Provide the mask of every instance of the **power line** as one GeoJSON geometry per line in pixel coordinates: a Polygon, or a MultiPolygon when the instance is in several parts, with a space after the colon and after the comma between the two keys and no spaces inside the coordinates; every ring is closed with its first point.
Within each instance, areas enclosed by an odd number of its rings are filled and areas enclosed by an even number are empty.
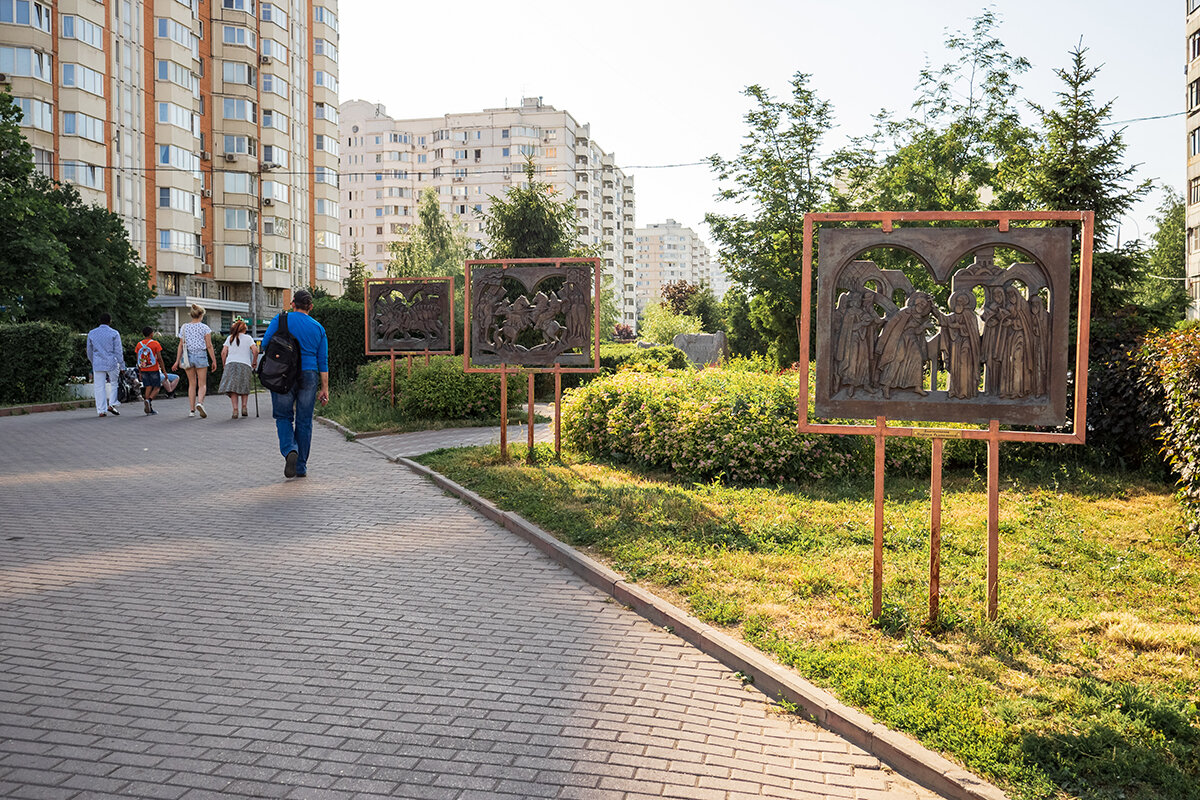
{"type": "Polygon", "coordinates": [[[1185,115],[1188,111],[1181,111],[1168,114],[1152,116],[1147,116],[1122,120],[1100,123],[1103,126],[1110,126],[1128,124],[1137,122],[1157,120],[1171,118],[1185,115]]]}

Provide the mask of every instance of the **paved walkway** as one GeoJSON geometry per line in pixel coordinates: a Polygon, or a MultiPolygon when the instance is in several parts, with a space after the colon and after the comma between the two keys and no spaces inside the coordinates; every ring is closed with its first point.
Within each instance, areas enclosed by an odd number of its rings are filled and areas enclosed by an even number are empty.
{"type": "Polygon", "coordinates": [[[573,798],[934,798],[836,736],[783,714],[712,659],[612,602],[523,542],[404,469],[318,425],[308,479],[284,481],[270,417],[230,420],[225,398],[211,398],[209,420],[187,419],[185,400],[161,401],[155,418],[130,405],[120,418],[97,419],[92,409],[0,419],[0,797],[573,798]]]}

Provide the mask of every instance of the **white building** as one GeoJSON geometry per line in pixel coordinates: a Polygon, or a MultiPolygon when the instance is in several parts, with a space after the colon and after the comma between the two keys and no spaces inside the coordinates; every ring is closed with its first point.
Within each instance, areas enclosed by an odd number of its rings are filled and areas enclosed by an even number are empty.
{"type": "Polygon", "coordinates": [[[655,223],[635,229],[634,269],[636,309],[640,316],[646,305],[660,302],[662,288],[667,284],[682,280],[692,284],[708,286],[719,299],[727,289],[728,281],[718,263],[711,258],[706,244],[693,230],[670,219],[662,223],[655,223]]]}
{"type": "Polygon", "coordinates": [[[443,212],[458,217],[481,249],[484,242],[480,213],[490,209],[490,196],[502,197],[509,187],[524,184],[526,159],[532,157],[538,170],[537,178],[575,202],[579,242],[598,247],[606,274],[611,276],[623,323],[636,323],[633,277],[633,236],[635,205],[633,180],[617,166],[614,154],[605,152],[591,137],[590,124],[579,124],[571,114],[542,103],[541,98],[524,98],[519,106],[417,119],[393,119],[381,104],[356,99],[342,104],[340,118],[342,152],[341,219],[342,259],[347,263],[356,247],[371,276],[384,276],[389,258],[388,244],[416,222],[417,199],[423,190],[432,186],[438,192],[443,212]]]}

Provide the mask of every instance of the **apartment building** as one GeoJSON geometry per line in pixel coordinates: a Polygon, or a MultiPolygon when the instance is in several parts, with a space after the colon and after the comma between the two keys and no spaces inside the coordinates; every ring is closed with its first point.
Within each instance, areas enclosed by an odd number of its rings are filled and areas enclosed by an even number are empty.
{"type": "Polygon", "coordinates": [[[1186,27],[1186,90],[1187,180],[1186,217],[1187,240],[1186,273],[1188,294],[1190,302],[1187,313],[1187,319],[1200,319],[1200,0],[1187,0],[1186,27]]]}
{"type": "Polygon", "coordinates": [[[637,314],[641,315],[646,305],[660,302],[662,288],[667,284],[682,280],[692,284],[708,286],[719,297],[723,295],[728,283],[721,268],[711,257],[706,244],[693,230],[671,219],[661,223],[654,223],[634,230],[635,243],[634,258],[635,295],[637,314]]]}
{"type": "Polygon", "coordinates": [[[458,217],[481,250],[485,241],[480,214],[489,210],[492,196],[502,197],[509,187],[524,183],[526,158],[533,158],[539,178],[575,203],[579,241],[598,247],[606,273],[611,276],[623,323],[636,323],[633,277],[633,239],[635,203],[633,180],[617,166],[615,155],[604,151],[592,138],[590,124],[581,124],[566,111],[544,104],[541,98],[524,98],[519,106],[417,119],[393,119],[383,105],[357,99],[341,105],[342,165],[341,206],[342,257],[347,262],[355,250],[368,266],[368,274],[384,276],[389,258],[388,244],[417,222],[416,205],[421,192],[430,186],[438,192],[443,212],[458,217]]]}
{"type": "Polygon", "coordinates": [[[0,0],[0,84],[9,89],[24,112],[23,131],[32,143],[38,167],[53,178],[76,185],[85,201],[104,206],[121,215],[158,291],[151,303],[162,310],[161,328],[172,331],[187,320],[186,307],[194,301],[210,309],[209,324],[226,330],[235,314],[265,322],[286,304],[294,287],[316,285],[340,292],[340,249],[338,222],[338,48],[337,0],[175,0],[103,2],[96,0],[0,0]]]}

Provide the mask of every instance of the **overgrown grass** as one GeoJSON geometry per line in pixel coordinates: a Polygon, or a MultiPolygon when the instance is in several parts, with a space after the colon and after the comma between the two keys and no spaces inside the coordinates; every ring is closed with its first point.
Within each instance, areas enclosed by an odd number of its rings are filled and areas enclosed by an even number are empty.
{"type": "Polygon", "coordinates": [[[1006,477],[1001,499],[1000,617],[994,623],[985,619],[986,492],[980,476],[950,473],[945,480],[940,617],[928,623],[928,480],[889,480],[885,544],[885,612],[877,625],[870,622],[873,515],[870,476],[842,476],[805,486],[733,488],[716,483],[690,484],[606,465],[554,460],[552,451],[542,445],[538,467],[521,464],[523,447],[512,448],[513,461],[500,463],[496,448],[441,451],[421,458],[424,463],[591,553],[706,621],[726,628],[888,725],[908,732],[1009,789],[1014,797],[1149,800],[1153,798],[1200,798],[1200,628],[1196,612],[1200,586],[1200,551],[1183,543],[1183,519],[1169,488],[1153,481],[1072,467],[1031,469],[1006,477]]]}

